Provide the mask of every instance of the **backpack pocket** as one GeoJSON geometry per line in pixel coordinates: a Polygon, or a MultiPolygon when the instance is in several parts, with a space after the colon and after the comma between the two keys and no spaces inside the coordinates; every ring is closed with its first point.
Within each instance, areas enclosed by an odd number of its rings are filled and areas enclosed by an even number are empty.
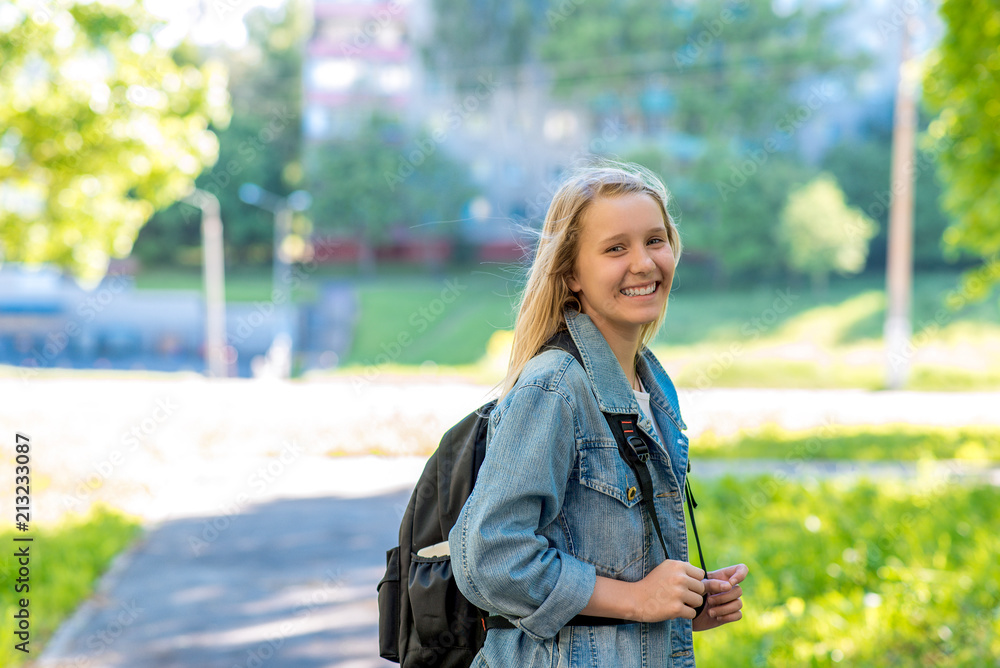
{"type": "Polygon", "coordinates": [[[387,563],[385,575],[377,585],[379,617],[379,648],[381,657],[392,661],[399,662],[400,591],[399,546],[387,551],[387,563]]]}
{"type": "Polygon", "coordinates": [[[474,654],[482,644],[484,637],[482,625],[483,614],[462,595],[453,577],[450,556],[425,557],[412,554],[408,578],[408,592],[413,621],[420,646],[425,648],[469,649],[474,654]]]}

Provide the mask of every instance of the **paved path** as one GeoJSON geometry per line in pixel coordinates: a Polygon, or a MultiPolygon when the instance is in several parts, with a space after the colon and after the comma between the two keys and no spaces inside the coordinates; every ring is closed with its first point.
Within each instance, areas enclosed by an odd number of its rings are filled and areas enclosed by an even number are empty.
{"type": "Polygon", "coordinates": [[[45,668],[261,668],[370,668],[392,665],[378,658],[375,587],[384,569],[386,549],[396,544],[398,525],[412,485],[416,461],[400,462],[367,457],[338,460],[305,458],[285,477],[299,482],[299,492],[259,500],[233,515],[177,518],[156,523],[138,545],[121,557],[101,582],[99,593],[78,610],[50,642],[38,664],[45,668]],[[313,496],[326,483],[342,489],[338,496],[313,496]]]}

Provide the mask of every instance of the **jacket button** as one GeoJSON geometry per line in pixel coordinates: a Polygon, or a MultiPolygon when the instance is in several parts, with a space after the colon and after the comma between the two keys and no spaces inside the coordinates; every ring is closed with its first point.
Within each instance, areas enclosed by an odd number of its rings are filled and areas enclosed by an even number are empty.
{"type": "Polygon", "coordinates": [[[632,501],[635,497],[637,491],[635,486],[633,486],[628,488],[627,493],[627,497],[628,501],[632,501]]]}

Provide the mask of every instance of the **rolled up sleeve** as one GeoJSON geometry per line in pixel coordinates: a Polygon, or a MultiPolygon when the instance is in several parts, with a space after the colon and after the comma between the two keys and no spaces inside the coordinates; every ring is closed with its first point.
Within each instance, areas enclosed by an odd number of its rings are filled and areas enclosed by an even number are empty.
{"type": "Polygon", "coordinates": [[[499,408],[499,418],[491,424],[489,447],[474,488],[449,536],[453,572],[461,592],[478,607],[504,615],[536,641],[553,637],[590,601],[596,582],[595,567],[553,547],[538,531],[556,520],[563,504],[565,488],[576,457],[574,417],[571,402],[562,392],[528,384],[515,390],[499,408]]]}

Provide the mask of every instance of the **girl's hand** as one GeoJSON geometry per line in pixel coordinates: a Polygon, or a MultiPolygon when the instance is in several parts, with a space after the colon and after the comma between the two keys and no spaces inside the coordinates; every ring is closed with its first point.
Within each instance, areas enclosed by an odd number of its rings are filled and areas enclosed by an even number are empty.
{"type": "Polygon", "coordinates": [[[634,617],[639,622],[660,622],[668,619],[681,618],[693,619],[695,615],[694,608],[701,604],[703,595],[706,591],[704,580],[705,572],[701,569],[683,561],[667,560],[660,564],[642,579],[634,584],[636,613],[634,617]]]}
{"type": "Polygon", "coordinates": [[[742,563],[708,573],[707,577],[704,582],[708,593],[707,605],[700,615],[693,622],[693,630],[702,631],[716,628],[724,624],[736,621],[742,618],[742,588],[738,585],[748,576],[748,567],[742,563]]]}

